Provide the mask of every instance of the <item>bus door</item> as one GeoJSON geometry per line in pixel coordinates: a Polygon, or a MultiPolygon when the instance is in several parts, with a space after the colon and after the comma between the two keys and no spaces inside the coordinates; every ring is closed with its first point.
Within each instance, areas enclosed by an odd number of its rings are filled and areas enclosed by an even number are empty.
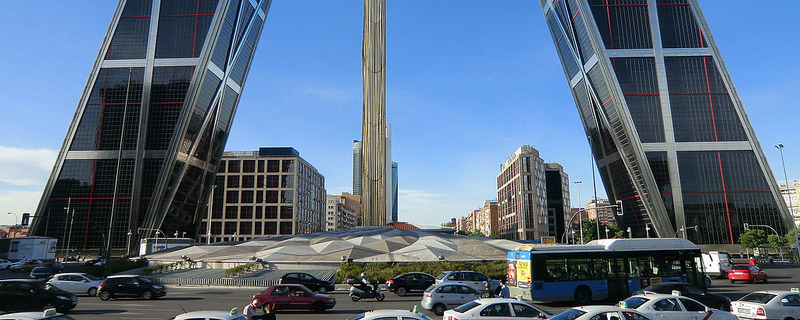
{"type": "Polygon", "coordinates": [[[625,259],[621,258],[602,258],[601,268],[599,271],[602,276],[604,273],[607,279],[609,298],[613,299],[626,296],[629,294],[628,279],[628,271],[625,259]]]}

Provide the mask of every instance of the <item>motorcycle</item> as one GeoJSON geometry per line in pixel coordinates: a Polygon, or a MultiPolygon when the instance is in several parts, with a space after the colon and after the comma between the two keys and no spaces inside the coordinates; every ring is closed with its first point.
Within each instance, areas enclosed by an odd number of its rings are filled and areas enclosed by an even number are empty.
{"type": "Polygon", "coordinates": [[[385,297],[378,284],[374,284],[371,288],[369,285],[363,283],[358,286],[356,286],[353,279],[348,279],[348,283],[350,286],[349,295],[351,299],[355,302],[361,299],[375,298],[378,301],[383,301],[385,297]]]}

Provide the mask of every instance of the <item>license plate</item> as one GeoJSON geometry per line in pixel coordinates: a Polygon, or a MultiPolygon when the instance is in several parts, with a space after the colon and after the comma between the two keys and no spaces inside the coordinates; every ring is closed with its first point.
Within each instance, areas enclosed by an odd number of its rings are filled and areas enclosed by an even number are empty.
{"type": "Polygon", "coordinates": [[[739,308],[737,309],[738,313],[749,314],[750,312],[750,310],[745,308],[739,308]]]}

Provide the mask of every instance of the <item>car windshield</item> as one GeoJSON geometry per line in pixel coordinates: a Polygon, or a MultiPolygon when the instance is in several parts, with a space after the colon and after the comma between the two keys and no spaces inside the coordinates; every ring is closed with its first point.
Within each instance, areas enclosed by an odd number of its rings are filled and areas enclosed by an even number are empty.
{"type": "Polygon", "coordinates": [[[627,299],[626,299],[619,304],[627,308],[635,309],[637,308],[646,302],[651,300],[647,298],[634,296],[627,299]]]}
{"type": "Polygon", "coordinates": [[[96,276],[89,274],[84,274],[82,275],[91,280],[102,280],[102,279],[96,276]]]}
{"type": "Polygon", "coordinates": [[[148,284],[152,283],[149,279],[142,277],[138,277],[137,279],[145,283],[149,283],[148,284]]]}
{"type": "Polygon", "coordinates": [[[447,272],[443,272],[437,276],[437,277],[435,278],[440,280],[444,278],[447,274],[447,272]]]}
{"type": "Polygon", "coordinates": [[[480,303],[473,301],[471,301],[455,308],[453,310],[459,313],[463,313],[474,308],[475,307],[480,305],[480,303]]]}
{"type": "Polygon", "coordinates": [[[570,309],[552,317],[550,320],[573,320],[577,318],[586,313],[585,311],[577,309],[570,309]]]}
{"type": "Polygon", "coordinates": [[[765,304],[767,303],[777,295],[773,294],[765,293],[760,293],[756,292],[755,293],[751,293],[738,300],[740,301],[747,302],[751,302],[765,304]]]}

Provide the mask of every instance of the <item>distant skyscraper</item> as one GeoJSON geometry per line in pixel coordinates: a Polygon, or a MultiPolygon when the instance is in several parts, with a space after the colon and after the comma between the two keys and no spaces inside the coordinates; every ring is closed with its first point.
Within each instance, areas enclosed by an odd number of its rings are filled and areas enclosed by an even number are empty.
{"type": "Polygon", "coordinates": [[[210,192],[217,165],[222,155],[234,114],[271,0],[202,0],[190,1],[120,0],[82,95],[38,207],[32,227],[33,234],[58,238],[61,249],[67,245],[78,250],[104,247],[111,227],[111,248],[125,248],[129,241],[132,249],[141,237],[152,237],[157,230],[169,235],[179,231],[194,239],[210,192]]]}
{"type": "Polygon", "coordinates": [[[364,0],[364,23],[362,53],[363,91],[362,146],[362,182],[361,187],[363,224],[369,226],[384,226],[387,222],[387,165],[385,139],[386,129],[385,82],[386,78],[385,69],[386,64],[385,47],[385,0],[364,0]]]}
{"type": "Polygon", "coordinates": [[[246,240],[262,237],[272,237],[325,231],[325,208],[326,194],[324,186],[324,177],[292,147],[263,147],[256,151],[229,151],[224,153],[218,166],[209,224],[208,213],[201,215],[200,242],[205,244],[208,236],[212,242],[238,240],[246,240]]]}
{"type": "Polygon", "coordinates": [[[659,237],[673,237],[680,228],[697,226],[694,231],[686,232],[688,239],[701,244],[734,244],[742,232],[744,223],[774,226],[783,235],[792,225],[792,220],[758,141],[696,0],[568,0],[564,1],[540,0],[545,15],[594,155],[600,175],[611,201],[622,200],[625,215],[616,219],[623,229],[630,227],[634,237],[645,237],[648,225],[659,237]]]}
{"type": "Polygon", "coordinates": [[[392,203],[391,211],[392,215],[392,222],[399,222],[398,211],[398,162],[392,162],[392,168],[391,172],[392,182],[392,189],[390,195],[391,195],[392,203]]]}
{"type": "Polygon", "coordinates": [[[362,144],[359,140],[354,140],[353,143],[353,189],[352,191],[353,195],[361,196],[362,171],[362,144]]]}
{"type": "Polygon", "coordinates": [[[501,167],[501,171],[497,178],[499,233],[501,238],[516,240],[539,240],[545,236],[549,236],[545,183],[545,165],[537,150],[531,146],[522,146],[515,151],[501,167]]]}
{"type": "Polygon", "coordinates": [[[548,229],[549,235],[555,237],[557,242],[561,242],[565,231],[565,220],[569,218],[570,210],[569,176],[564,171],[562,166],[557,163],[546,163],[544,168],[545,172],[547,203],[547,211],[548,229]]]}

